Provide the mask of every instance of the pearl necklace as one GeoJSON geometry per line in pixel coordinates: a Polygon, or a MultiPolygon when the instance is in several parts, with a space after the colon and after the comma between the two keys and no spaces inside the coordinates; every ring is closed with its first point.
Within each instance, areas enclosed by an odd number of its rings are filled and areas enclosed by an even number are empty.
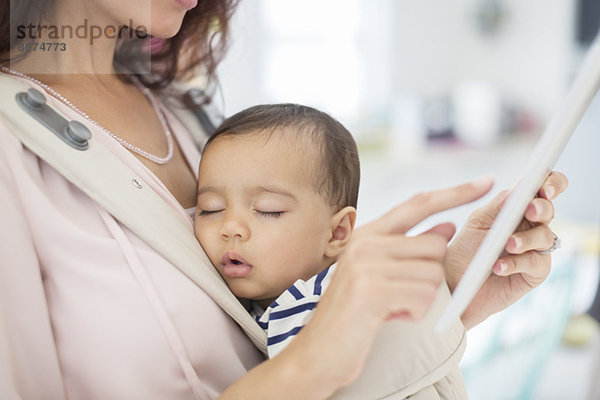
{"type": "Polygon", "coordinates": [[[163,111],[162,111],[158,102],[150,90],[144,86],[136,79],[132,79],[133,83],[139,88],[150,102],[160,121],[166,138],[168,146],[167,155],[164,157],[158,157],[126,141],[102,126],[88,115],[73,104],[66,98],[49,86],[34,78],[25,74],[15,71],[3,66],[1,70],[5,73],[20,77],[28,80],[42,87],[48,93],[59,100],[93,124],[112,137],[124,147],[133,152],[157,164],[163,165],[169,162],[173,156],[173,140],[171,132],[163,111]]]}

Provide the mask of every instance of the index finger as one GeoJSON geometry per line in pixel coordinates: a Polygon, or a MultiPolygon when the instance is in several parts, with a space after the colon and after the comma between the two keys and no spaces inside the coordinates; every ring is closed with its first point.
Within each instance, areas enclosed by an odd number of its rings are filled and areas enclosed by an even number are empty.
{"type": "Polygon", "coordinates": [[[480,198],[490,190],[493,184],[493,176],[486,176],[476,180],[449,188],[421,193],[416,195],[397,206],[385,214],[369,224],[369,228],[377,232],[387,234],[404,234],[413,227],[426,218],[438,212],[469,203],[480,198]]]}

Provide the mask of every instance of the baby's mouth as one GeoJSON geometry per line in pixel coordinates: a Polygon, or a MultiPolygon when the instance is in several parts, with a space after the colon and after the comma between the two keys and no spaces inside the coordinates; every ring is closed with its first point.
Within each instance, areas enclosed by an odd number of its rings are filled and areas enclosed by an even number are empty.
{"type": "Polygon", "coordinates": [[[252,265],[248,264],[237,252],[233,251],[226,251],[223,255],[222,260],[223,274],[229,277],[235,278],[247,276],[253,269],[252,265]]]}

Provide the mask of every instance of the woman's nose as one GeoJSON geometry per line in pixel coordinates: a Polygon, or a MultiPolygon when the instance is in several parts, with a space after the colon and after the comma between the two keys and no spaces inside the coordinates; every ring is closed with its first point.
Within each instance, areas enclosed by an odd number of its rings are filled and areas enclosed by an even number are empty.
{"type": "Polygon", "coordinates": [[[242,218],[231,215],[226,217],[221,227],[220,232],[221,237],[225,240],[233,239],[237,237],[242,241],[247,241],[250,237],[250,230],[246,222],[242,218]]]}

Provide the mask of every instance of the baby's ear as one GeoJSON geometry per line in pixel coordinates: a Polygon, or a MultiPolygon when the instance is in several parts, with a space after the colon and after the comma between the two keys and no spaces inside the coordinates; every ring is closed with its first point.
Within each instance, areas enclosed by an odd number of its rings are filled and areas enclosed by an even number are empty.
{"type": "Polygon", "coordinates": [[[350,239],[356,220],[356,209],[353,207],[347,206],[332,216],[331,223],[331,235],[325,251],[325,257],[337,257],[342,251],[350,239]]]}

